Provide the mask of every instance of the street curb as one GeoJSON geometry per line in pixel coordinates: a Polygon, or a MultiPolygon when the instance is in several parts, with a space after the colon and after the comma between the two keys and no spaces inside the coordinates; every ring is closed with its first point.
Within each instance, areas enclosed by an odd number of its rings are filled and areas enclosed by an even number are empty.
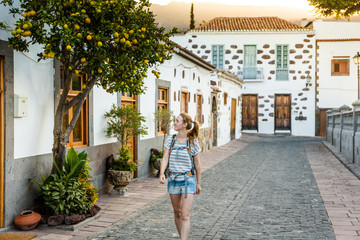
{"type": "Polygon", "coordinates": [[[329,143],[325,141],[322,141],[323,145],[328,148],[339,161],[351,172],[360,180],[360,166],[357,165],[353,163],[348,159],[340,152],[338,152],[336,148],[332,145],[329,143]]]}

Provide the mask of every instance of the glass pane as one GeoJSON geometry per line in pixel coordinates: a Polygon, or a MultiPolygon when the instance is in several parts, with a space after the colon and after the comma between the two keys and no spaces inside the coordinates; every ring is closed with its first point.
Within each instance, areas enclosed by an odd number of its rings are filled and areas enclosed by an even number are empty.
{"type": "Polygon", "coordinates": [[[73,77],[72,75],[72,90],[75,91],[81,91],[81,76],[78,76],[74,75],[73,77]]]}
{"type": "MultiPolygon", "coordinates": [[[[82,112],[79,117],[80,118],[78,118],[73,130],[73,142],[78,142],[82,141],[82,112]]],[[[73,112],[76,109],[77,105],[76,104],[73,108],[73,112]]]]}
{"type": "Polygon", "coordinates": [[[160,98],[161,94],[161,92],[162,91],[158,90],[158,100],[162,99],[160,98]]]}

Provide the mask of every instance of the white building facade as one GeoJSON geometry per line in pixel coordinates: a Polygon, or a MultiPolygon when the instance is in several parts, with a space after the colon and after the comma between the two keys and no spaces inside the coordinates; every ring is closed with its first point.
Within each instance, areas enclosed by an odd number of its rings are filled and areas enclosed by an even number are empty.
{"type": "Polygon", "coordinates": [[[314,86],[315,72],[314,66],[315,60],[315,32],[311,29],[307,29],[275,17],[265,17],[263,18],[216,18],[188,32],[184,35],[173,37],[174,41],[184,46],[205,60],[215,65],[217,68],[227,70],[241,77],[244,81],[242,96],[242,131],[258,132],[267,134],[284,133],[300,136],[315,136],[315,90],[314,86]]]}
{"type": "Polygon", "coordinates": [[[352,59],[360,49],[360,23],[356,22],[325,22],[321,20],[315,20],[314,22],[310,22],[308,27],[313,29],[316,34],[316,85],[317,101],[316,105],[317,109],[316,121],[317,127],[317,135],[325,136],[326,130],[326,111],[333,108],[338,108],[344,105],[352,107],[352,103],[358,99],[359,86],[358,85],[357,67],[352,59]]]}

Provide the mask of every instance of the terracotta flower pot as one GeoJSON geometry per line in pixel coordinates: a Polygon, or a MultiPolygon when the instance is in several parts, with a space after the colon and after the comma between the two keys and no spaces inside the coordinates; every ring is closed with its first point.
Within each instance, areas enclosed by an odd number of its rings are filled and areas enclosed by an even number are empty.
{"type": "Polygon", "coordinates": [[[37,226],[41,219],[41,215],[31,210],[24,210],[21,214],[15,217],[14,222],[15,225],[22,230],[31,230],[35,228],[37,226]]]}

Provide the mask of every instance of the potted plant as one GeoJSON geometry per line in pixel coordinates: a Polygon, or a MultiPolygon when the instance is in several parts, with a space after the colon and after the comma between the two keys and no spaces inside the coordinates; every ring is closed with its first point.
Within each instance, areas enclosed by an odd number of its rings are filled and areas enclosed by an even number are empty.
{"type": "Polygon", "coordinates": [[[146,127],[141,125],[145,122],[145,118],[131,106],[118,107],[113,104],[111,110],[105,113],[105,117],[107,120],[108,127],[106,131],[106,137],[116,137],[120,144],[118,156],[107,164],[108,169],[108,179],[111,184],[114,185],[114,189],[118,194],[123,195],[127,192],[126,186],[130,183],[133,177],[133,172],[136,170],[137,166],[136,162],[132,159],[133,157],[129,149],[126,145],[131,137],[142,134],[147,134],[146,127]]]}
{"type": "Polygon", "coordinates": [[[150,160],[151,166],[157,170],[160,170],[160,166],[161,160],[163,156],[164,146],[167,135],[168,135],[170,126],[173,120],[173,112],[168,109],[157,109],[154,114],[155,124],[158,130],[159,133],[160,131],[163,135],[162,150],[160,151],[156,149],[151,149],[150,160]]]}
{"type": "Polygon", "coordinates": [[[160,151],[154,148],[153,148],[149,151],[151,151],[150,155],[151,173],[152,176],[158,176],[158,171],[160,170],[160,166],[161,160],[163,156],[163,151],[160,151]]]}

